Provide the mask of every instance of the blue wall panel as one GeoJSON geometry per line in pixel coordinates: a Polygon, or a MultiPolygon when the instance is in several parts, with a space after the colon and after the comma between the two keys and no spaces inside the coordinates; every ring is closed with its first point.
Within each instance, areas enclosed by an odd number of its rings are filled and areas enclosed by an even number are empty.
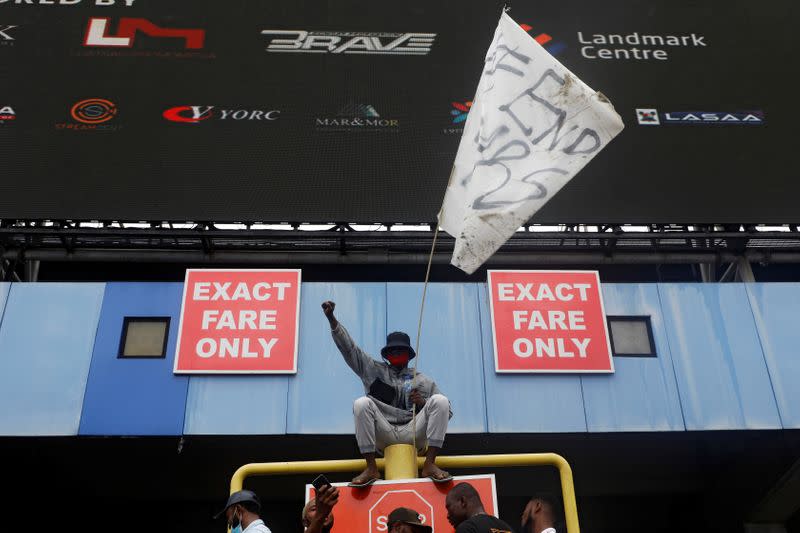
{"type": "Polygon", "coordinates": [[[657,286],[653,284],[602,284],[606,315],[637,316],[650,316],[657,358],[614,357],[615,374],[607,375],[582,375],[582,381],[587,422],[589,431],[599,432],[616,431],[678,431],[685,430],[670,350],[661,310],[657,286]]]}
{"type": "Polygon", "coordinates": [[[479,294],[483,356],[485,375],[485,392],[489,432],[499,433],[506,432],[585,432],[587,428],[584,410],[580,377],[576,375],[542,374],[499,374],[495,372],[491,321],[486,284],[479,284],[479,294]]]}
{"type": "Polygon", "coordinates": [[[766,365],[744,285],[740,284],[658,284],[678,384],[686,427],[690,430],[733,429],[757,429],[780,428],[780,420],[766,365]]]}
{"type": "Polygon", "coordinates": [[[800,361],[800,283],[778,283],[774,284],[752,283],[746,285],[756,323],[784,428],[800,428],[800,361]]]}
{"type": "Polygon", "coordinates": [[[184,428],[184,433],[188,435],[253,435],[284,434],[286,430],[286,415],[287,375],[256,375],[252,376],[219,375],[215,376],[190,376],[184,428]]]}
{"type": "Polygon", "coordinates": [[[78,431],[85,388],[104,290],[103,283],[16,283],[11,286],[0,332],[0,406],[0,435],[75,435],[78,431]]]}
{"type": "Polygon", "coordinates": [[[293,434],[352,434],[354,430],[352,407],[354,400],[365,393],[361,381],[345,363],[332,339],[328,322],[322,312],[321,303],[329,299],[336,303],[335,314],[356,342],[368,353],[380,359],[379,350],[385,344],[386,326],[386,283],[303,283],[301,294],[300,338],[298,361],[298,374],[289,380],[287,424],[287,432],[293,434]]]}
{"type": "Polygon", "coordinates": [[[188,376],[177,376],[172,373],[178,331],[183,283],[109,283],[106,287],[80,426],[80,434],[91,435],[182,435],[188,381],[188,376]],[[168,316],[171,320],[165,358],[118,358],[123,322],[125,316],[168,316]]]}
{"type": "MultiPolygon", "coordinates": [[[[473,283],[433,283],[428,286],[420,344],[419,371],[434,379],[441,390],[450,400],[454,415],[450,422],[448,433],[480,433],[486,431],[486,410],[482,391],[484,381],[482,363],[482,350],[478,296],[478,285],[473,283]]],[[[389,283],[387,293],[387,331],[406,331],[411,338],[411,342],[415,347],[423,283],[389,283]]]]}

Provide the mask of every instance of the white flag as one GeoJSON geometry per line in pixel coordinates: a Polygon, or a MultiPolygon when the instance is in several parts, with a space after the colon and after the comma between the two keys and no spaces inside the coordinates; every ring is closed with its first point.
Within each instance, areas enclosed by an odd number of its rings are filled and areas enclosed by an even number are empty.
{"type": "Polygon", "coordinates": [[[484,69],[465,126],[440,215],[440,226],[457,239],[451,263],[467,273],[472,273],[524,224],[609,142],[623,129],[624,125],[608,99],[589,87],[556,60],[504,12],[486,56],[484,69]]]}

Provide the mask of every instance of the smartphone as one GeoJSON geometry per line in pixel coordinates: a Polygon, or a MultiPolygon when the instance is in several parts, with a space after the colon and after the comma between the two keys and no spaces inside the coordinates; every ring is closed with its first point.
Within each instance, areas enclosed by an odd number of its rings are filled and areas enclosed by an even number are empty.
{"type": "Polygon", "coordinates": [[[317,491],[321,490],[324,486],[328,485],[332,485],[331,483],[324,474],[321,474],[312,481],[312,485],[317,491]]]}

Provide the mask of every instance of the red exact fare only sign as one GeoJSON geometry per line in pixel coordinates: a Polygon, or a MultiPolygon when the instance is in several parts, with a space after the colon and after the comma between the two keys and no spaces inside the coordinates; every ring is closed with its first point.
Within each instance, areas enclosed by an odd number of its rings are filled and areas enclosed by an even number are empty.
{"type": "Polygon", "coordinates": [[[614,372],[598,273],[593,271],[489,271],[488,274],[496,368],[496,372],[614,372]]]}
{"type": "Polygon", "coordinates": [[[296,373],[300,286],[301,277],[300,270],[188,270],[186,273],[174,373],[296,373]]]}

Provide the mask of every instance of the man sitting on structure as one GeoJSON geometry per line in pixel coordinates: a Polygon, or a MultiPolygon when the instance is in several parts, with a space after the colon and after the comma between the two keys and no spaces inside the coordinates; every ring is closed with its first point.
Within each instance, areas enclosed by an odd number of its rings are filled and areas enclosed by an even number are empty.
{"type": "Polygon", "coordinates": [[[367,468],[352,480],[351,485],[361,487],[369,485],[380,477],[376,462],[376,453],[393,444],[412,444],[414,437],[412,416],[416,408],[416,443],[420,452],[427,446],[426,458],[421,472],[423,477],[429,477],[436,482],[447,482],[453,477],[435,465],[435,459],[443,444],[449,419],[452,415],[449,400],[441,393],[433,380],[421,373],[416,373],[416,385],[412,387],[414,376],[413,370],[408,368],[408,362],[416,355],[407,333],[395,332],[388,334],[386,346],[380,351],[385,361],[375,360],[358,347],[345,329],[334,316],[335,302],[327,301],[322,304],[323,312],[329,321],[334,341],[348,365],[361,379],[367,395],[357,399],[354,403],[355,433],[359,449],[367,463],[367,468]]]}

